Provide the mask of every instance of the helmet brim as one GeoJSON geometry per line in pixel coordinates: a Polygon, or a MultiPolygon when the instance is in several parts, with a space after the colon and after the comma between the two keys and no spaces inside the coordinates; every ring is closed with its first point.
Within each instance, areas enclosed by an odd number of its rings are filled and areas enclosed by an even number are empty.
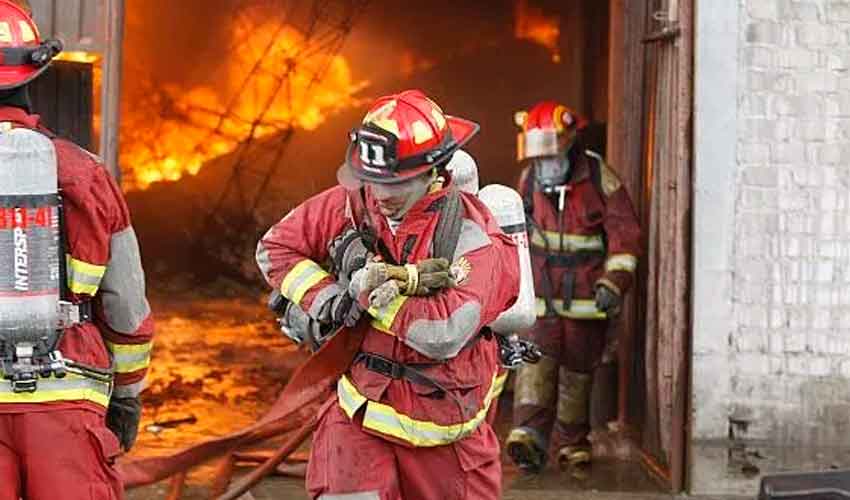
{"type": "Polygon", "coordinates": [[[49,64],[40,67],[30,66],[0,66],[0,90],[7,90],[19,87],[28,84],[47,70],[49,64]]]}
{"type": "MultiPolygon", "coordinates": [[[[434,164],[426,164],[412,168],[407,168],[400,172],[394,172],[389,175],[378,173],[372,173],[367,169],[363,167],[359,155],[359,151],[355,148],[348,148],[346,160],[337,170],[337,179],[340,185],[352,190],[361,188],[364,182],[382,184],[393,184],[402,183],[426,173],[432,168],[434,164]]],[[[448,161],[455,152],[471,140],[480,129],[480,125],[472,121],[452,116],[446,115],[447,125],[450,129],[454,141],[451,147],[446,150],[442,157],[448,161]]]]}

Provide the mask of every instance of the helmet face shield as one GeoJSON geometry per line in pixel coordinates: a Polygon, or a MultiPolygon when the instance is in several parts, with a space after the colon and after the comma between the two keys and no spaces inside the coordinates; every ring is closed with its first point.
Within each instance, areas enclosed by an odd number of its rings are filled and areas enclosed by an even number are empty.
{"type": "Polygon", "coordinates": [[[587,126],[587,120],[570,109],[553,101],[542,101],[527,111],[520,111],[515,114],[515,123],[520,128],[517,144],[517,159],[520,163],[533,158],[565,154],[575,141],[576,134],[587,126]]]}

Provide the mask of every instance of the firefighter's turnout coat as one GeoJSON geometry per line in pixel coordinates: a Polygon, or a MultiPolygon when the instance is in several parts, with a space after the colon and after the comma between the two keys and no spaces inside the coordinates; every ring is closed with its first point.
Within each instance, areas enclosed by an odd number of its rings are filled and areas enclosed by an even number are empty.
{"type": "MultiPolygon", "coordinates": [[[[92,319],[67,328],[61,338],[59,349],[63,356],[78,363],[115,372],[114,385],[73,374],[60,378],[39,379],[36,392],[14,393],[8,380],[0,380],[0,413],[23,413],[86,407],[105,414],[110,397],[133,397],[139,394],[149,364],[154,327],[145,293],[145,286],[138,245],[125,202],[119,188],[99,160],[68,140],[57,138],[42,126],[37,115],[30,115],[20,108],[0,107],[0,129],[23,127],[40,131],[52,138],[58,162],[58,182],[64,209],[64,239],[67,275],[67,293],[73,303],[92,302],[92,319]]],[[[0,218],[0,223],[9,222],[10,218],[0,218]]]]}
{"type": "Polygon", "coordinates": [[[597,310],[594,299],[596,285],[606,285],[622,297],[633,283],[640,247],[640,228],[629,196],[618,177],[605,163],[601,157],[590,151],[578,152],[575,148],[571,153],[571,175],[562,193],[545,194],[534,187],[533,177],[528,168],[523,172],[518,186],[525,202],[529,227],[529,239],[533,265],[538,317],[563,317],[575,320],[605,320],[607,315],[597,310]]]}
{"type": "MultiPolygon", "coordinates": [[[[504,377],[500,375],[497,343],[481,335],[481,330],[516,300],[519,283],[518,258],[512,240],[502,233],[488,209],[474,196],[460,193],[463,211],[462,228],[452,263],[460,272],[458,285],[430,296],[416,297],[400,296],[383,309],[371,309],[357,327],[367,329],[361,351],[413,366],[442,386],[449,394],[439,394],[440,390],[402,378],[388,377],[356,362],[337,384],[338,405],[351,420],[362,410],[362,430],[409,447],[431,447],[455,442],[472,433],[486,417],[489,408],[502,389],[504,377]]],[[[323,264],[329,260],[328,247],[335,238],[356,224],[349,197],[362,195],[336,186],[306,201],[269,230],[258,246],[258,262],[271,286],[279,288],[284,296],[315,317],[315,306],[328,294],[337,293],[338,286],[323,264]]],[[[374,235],[384,244],[387,261],[414,263],[432,256],[435,230],[449,187],[425,195],[410,209],[394,233],[366,190],[362,192],[374,235]]]]}

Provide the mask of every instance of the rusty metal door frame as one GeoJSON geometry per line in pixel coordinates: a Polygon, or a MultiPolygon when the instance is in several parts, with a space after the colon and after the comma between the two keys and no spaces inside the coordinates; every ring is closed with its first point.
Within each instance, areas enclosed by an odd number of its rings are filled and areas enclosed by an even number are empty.
{"type": "Polygon", "coordinates": [[[610,0],[611,23],[608,156],[612,164],[640,166],[621,170],[643,220],[646,250],[641,271],[642,285],[637,287],[625,316],[627,334],[620,346],[620,375],[619,420],[622,427],[643,430],[641,455],[649,470],[659,477],[675,492],[682,491],[685,483],[689,388],[688,373],[691,329],[689,316],[691,168],[691,118],[693,98],[693,0],[610,0]],[[634,411],[635,381],[644,375],[643,395],[649,412],[634,411]],[[636,373],[630,368],[641,365],[640,361],[647,363],[645,373],[636,373]],[[670,221],[662,226],[657,221],[670,221]]]}

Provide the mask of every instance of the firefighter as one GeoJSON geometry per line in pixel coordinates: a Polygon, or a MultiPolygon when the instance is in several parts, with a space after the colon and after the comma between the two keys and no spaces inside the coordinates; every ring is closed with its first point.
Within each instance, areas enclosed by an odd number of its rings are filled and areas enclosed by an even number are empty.
{"type": "Polygon", "coordinates": [[[116,457],[134,445],[141,412],[139,394],[150,356],[153,328],[136,237],[121,192],[99,159],[67,140],[57,137],[42,125],[37,115],[32,114],[27,87],[62,49],[59,41],[42,41],[30,15],[14,1],[0,0],[0,221],[0,252],[14,254],[14,259],[0,258],[0,491],[0,500],[123,498],[121,481],[113,467],[116,457]]]}
{"type": "Polygon", "coordinates": [[[600,155],[584,147],[581,133],[587,123],[585,119],[563,105],[548,100],[516,114],[516,123],[521,129],[518,138],[518,160],[523,167],[518,189],[524,200],[533,262],[537,312],[537,321],[529,333],[530,340],[540,347],[544,355],[539,363],[522,365],[517,373],[514,398],[514,427],[505,442],[508,453],[521,469],[535,473],[543,468],[551,451],[561,465],[580,466],[591,462],[591,447],[588,441],[591,374],[603,355],[609,320],[618,316],[625,294],[633,282],[640,242],[640,230],[631,201],[620,180],[600,155]]]}
{"type": "Polygon", "coordinates": [[[323,407],[313,443],[306,484],[312,498],[437,499],[495,499],[501,496],[501,469],[497,436],[485,418],[505,379],[499,375],[499,345],[481,330],[516,300],[519,282],[517,253],[512,240],[502,233],[492,215],[474,195],[457,191],[444,167],[451,158],[479,129],[475,123],[446,114],[419,90],[379,98],[350,137],[347,159],[337,174],[340,184],[303,203],[270,229],[258,245],[257,262],[271,285],[327,331],[346,324],[365,329],[365,338],[353,365],[338,383],[336,396],[323,407]],[[335,264],[335,276],[319,265],[330,258],[335,264]],[[499,276],[499,286],[493,286],[493,276],[499,276]]]}

